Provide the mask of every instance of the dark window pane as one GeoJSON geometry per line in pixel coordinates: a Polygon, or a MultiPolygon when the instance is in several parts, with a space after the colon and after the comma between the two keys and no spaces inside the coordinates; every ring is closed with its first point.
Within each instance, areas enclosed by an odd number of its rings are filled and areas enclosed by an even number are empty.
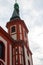
{"type": "Polygon", "coordinates": [[[11,33],[15,32],[15,27],[14,25],[11,29],[11,33]]]}
{"type": "Polygon", "coordinates": [[[1,62],[3,61],[0,61],[0,65],[5,65],[1,62]]]}
{"type": "Polygon", "coordinates": [[[2,56],[3,52],[3,46],[4,45],[0,44],[0,58],[4,57],[2,56]]]}
{"type": "Polygon", "coordinates": [[[30,65],[30,61],[28,59],[28,65],[30,65]]]}
{"type": "Polygon", "coordinates": [[[5,48],[2,42],[0,42],[0,59],[3,59],[4,61],[5,53],[5,48]]]}

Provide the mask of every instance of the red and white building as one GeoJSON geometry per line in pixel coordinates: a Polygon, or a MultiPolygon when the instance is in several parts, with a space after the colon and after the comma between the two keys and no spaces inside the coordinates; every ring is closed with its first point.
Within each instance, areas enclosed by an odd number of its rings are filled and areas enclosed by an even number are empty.
{"type": "Polygon", "coordinates": [[[23,20],[22,21],[19,15],[19,6],[16,2],[14,6],[14,11],[12,16],[9,22],[7,22],[6,26],[8,30],[8,32],[5,31],[5,29],[4,31],[2,27],[0,27],[0,65],[33,65],[32,54],[32,53],[29,47],[28,38],[28,34],[29,30],[27,29],[26,25],[23,20]]]}

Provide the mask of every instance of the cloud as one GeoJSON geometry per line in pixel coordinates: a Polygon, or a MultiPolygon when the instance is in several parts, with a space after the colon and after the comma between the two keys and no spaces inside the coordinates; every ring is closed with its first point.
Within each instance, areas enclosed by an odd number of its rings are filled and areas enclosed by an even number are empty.
{"type": "Polygon", "coordinates": [[[33,64],[37,65],[35,64],[39,65],[43,65],[43,26],[39,27],[41,26],[37,26],[36,23],[33,29],[32,27],[29,34],[29,41],[30,45],[29,43],[31,49],[33,53],[33,64]]]}
{"type": "Polygon", "coordinates": [[[0,1],[0,24],[2,27],[4,26],[2,26],[4,23],[6,24],[8,20],[9,20],[12,15],[13,11],[13,5],[12,7],[13,3],[11,6],[11,2],[10,4],[8,0],[3,0],[5,1],[1,0],[0,1]],[[2,25],[1,24],[2,22],[2,25]]]}
{"type": "Polygon", "coordinates": [[[21,16],[24,20],[27,25],[27,27],[31,29],[32,27],[34,27],[34,26],[43,26],[43,1],[42,0],[27,0],[27,1],[24,1],[25,0],[21,1],[23,3],[22,6],[23,8],[20,9],[22,10],[21,16]],[[23,5],[23,4],[25,4],[23,5]],[[24,15],[22,16],[22,15],[24,15]],[[30,3],[30,4],[29,4],[30,3]],[[28,5],[28,6],[27,6],[28,5]],[[24,10],[24,11],[23,11],[24,10]],[[28,23],[28,24],[27,23],[28,23]]]}
{"type": "Polygon", "coordinates": [[[3,0],[5,1],[1,0],[0,1],[0,6],[6,7],[4,6],[9,6],[11,4],[7,1],[9,0],[3,0]]]}
{"type": "MultiPolygon", "coordinates": [[[[33,47],[32,51],[33,51],[33,65],[35,64],[36,65],[37,64],[37,65],[43,65],[43,54],[41,49],[40,46],[34,43],[34,46],[32,45],[33,47]],[[41,52],[40,51],[41,51],[41,52]]],[[[32,43],[33,44],[33,43],[32,43]]]]}
{"type": "Polygon", "coordinates": [[[43,0],[34,0],[33,5],[34,8],[38,10],[38,11],[43,10],[43,0]]]}

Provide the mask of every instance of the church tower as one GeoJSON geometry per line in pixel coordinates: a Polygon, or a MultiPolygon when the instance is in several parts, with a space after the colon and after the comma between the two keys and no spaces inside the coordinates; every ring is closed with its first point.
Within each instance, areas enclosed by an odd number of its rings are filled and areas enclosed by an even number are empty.
{"type": "MultiPolygon", "coordinates": [[[[19,6],[17,2],[15,2],[15,4],[14,4],[14,10],[9,22],[7,22],[6,26],[8,30],[8,33],[4,31],[3,29],[0,27],[0,30],[1,32],[0,32],[0,40],[2,39],[1,37],[3,37],[4,39],[6,39],[7,42],[7,46],[6,46],[7,48],[5,49],[4,45],[2,45],[2,41],[0,41],[1,45],[0,45],[0,49],[1,49],[1,46],[3,47],[2,49],[2,51],[3,49],[6,50],[3,52],[4,55],[2,55],[2,57],[1,57],[1,55],[0,55],[0,58],[3,58],[2,61],[1,61],[2,63],[0,63],[0,65],[33,65],[33,62],[32,62],[32,53],[29,47],[29,43],[28,43],[28,32],[30,31],[28,29],[25,23],[24,20],[21,20],[20,15],[19,15],[19,6]],[[4,52],[6,52],[4,53],[4,52]],[[8,57],[6,58],[6,57],[8,57]],[[5,57],[5,58],[4,58],[5,57]],[[3,60],[4,59],[4,60],[3,60]]],[[[5,45],[6,45],[6,42],[5,42],[5,45]]],[[[1,53],[0,53],[1,54],[1,53]]]]}
{"type": "Polygon", "coordinates": [[[8,29],[8,33],[14,40],[14,42],[12,46],[12,65],[33,65],[32,62],[32,53],[29,48],[28,37],[28,33],[29,31],[27,27],[26,26],[25,22],[22,20],[21,19],[19,13],[19,6],[17,2],[14,4],[14,9],[11,19],[10,17],[10,21],[9,21],[6,26],[8,29]]]}

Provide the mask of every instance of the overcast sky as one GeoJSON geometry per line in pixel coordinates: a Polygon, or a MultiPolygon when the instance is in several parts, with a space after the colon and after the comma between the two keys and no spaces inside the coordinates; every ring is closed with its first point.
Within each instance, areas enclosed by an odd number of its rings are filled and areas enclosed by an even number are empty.
{"type": "MultiPolygon", "coordinates": [[[[29,30],[29,34],[28,35],[30,48],[33,54],[33,64],[36,65],[43,65],[43,0],[17,0],[19,4],[20,10],[20,14],[21,20],[22,18],[25,22],[29,30]]],[[[15,2],[15,0],[0,0],[0,26],[4,28],[4,30],[8,31],[7,30],[6,27],[5,27],[7,22],[9,21],[11,17],[13,12],[13,7],[15,6],[13,6],[15,2]]]]}

